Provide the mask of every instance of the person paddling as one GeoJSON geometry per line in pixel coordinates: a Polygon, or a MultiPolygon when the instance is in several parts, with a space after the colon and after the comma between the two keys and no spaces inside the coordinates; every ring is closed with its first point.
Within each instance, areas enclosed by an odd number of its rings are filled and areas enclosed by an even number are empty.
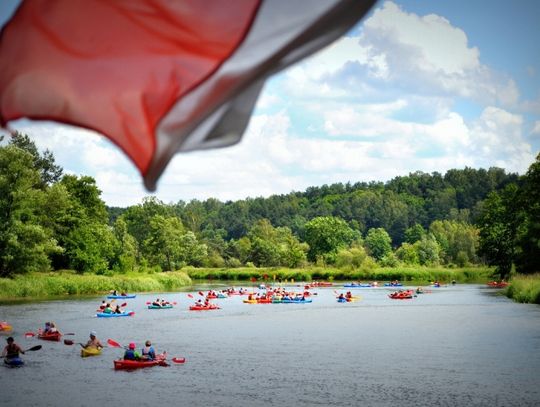
{"type": "Polygon", "coordinates": [[[156,357],[155,349],[152,345],[150,340],[145,341],[145,346],[146,347],[142,348],[141,354],[142,352],[142,358],[148,360],[154,360],[156,357]]]}
{"type": "Polygon", "coordinates": [[[85,345],[82,346],[85,348],[91,348],[100,349],[104,347],[98,339],[97,339],[95,331],[91,331],[90,334],[90,338],[85,345]]]}
{"type": "Polygon", "coordinates": [[[136,350],[136,344],[132,342],[131,342],[128,347],[124,354],[124,360],[137,360],[141,359],[141,354],[137,351],[136,350]]]}
{"type": "Polygon", "coordinates": [[[20,346],[15,343],[13,337],[8,337],[6,341],[7,341],[7,344],[4,349],[2,353],[2,357],[5,357],[6,361],[13,359],[19,358],[19,353],[25,354],[25,353],[20,347],[20,346]]]}

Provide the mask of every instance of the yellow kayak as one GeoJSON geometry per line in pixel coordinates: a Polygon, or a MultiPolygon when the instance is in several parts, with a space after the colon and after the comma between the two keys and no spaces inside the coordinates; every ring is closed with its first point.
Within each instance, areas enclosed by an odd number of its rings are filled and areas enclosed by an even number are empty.
{"type": "Polygon", "coordinates": [[[82,348],[81,351],[81,357],[96,356],[100,355],[101,353],[101,349],[95,348],[82,348]]]}
{"type": "Polygon", "coordinates": [[[0,331],[10,331],[12,330],[12,326],[8,325],[0,325],[0,331]]]}
{"type": "Polygon", "coordinates": [[[253,299],[253,300],[244,299],[246,300],[243,300],[244,303],[255,304],[257,303],[257,300],[253,299]]]}

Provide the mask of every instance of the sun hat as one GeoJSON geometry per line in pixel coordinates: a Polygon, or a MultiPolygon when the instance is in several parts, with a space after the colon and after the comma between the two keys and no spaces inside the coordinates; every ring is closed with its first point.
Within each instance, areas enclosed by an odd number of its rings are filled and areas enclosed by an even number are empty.
{"type": "Polygon", "coordinates": [[[91,331],[90,334],[90,336],[96,337],[96,331],[91,331]]]}

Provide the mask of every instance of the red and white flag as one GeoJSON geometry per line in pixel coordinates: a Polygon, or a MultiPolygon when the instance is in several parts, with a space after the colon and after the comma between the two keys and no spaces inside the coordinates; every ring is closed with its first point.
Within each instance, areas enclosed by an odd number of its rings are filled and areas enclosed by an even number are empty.
{"type": "Polygon", "coordinates": [[[376,0],[50,0],[27,0],[22,2],[13,16],[3,27],[0,37],[0,123],[4,126],[10,121],[24,117],[62,122],[94,130],[106,136],[127,154],[143,175],[147,189],[154,190],[160,176],[175,152],[232,145],[240,140],[265,80],[270,75],[313,53],[341,36],[365,15],[376,0]]]}

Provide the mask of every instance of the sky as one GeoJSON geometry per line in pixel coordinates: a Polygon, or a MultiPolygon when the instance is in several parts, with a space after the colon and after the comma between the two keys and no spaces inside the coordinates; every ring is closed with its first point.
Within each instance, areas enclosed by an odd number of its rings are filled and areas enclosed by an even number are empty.
{"type": "MultiPolygon", "coordinates": [[[[469,167],[478,168],[501,167],[510,172],[525,173],[540,149],[540,2],[520,0],[515,2],[492,0],[445,1],[441,0],[379,1],[368,15],[346,35],[315,55],[272,77],[266,84],[241,143],[229,148],[177,154],[163,174],[154,193],[148,193],[136,168],[119,149],[104,137],[89,131],[49,122],[21,120],[10,123],[11,127],[29,135],[41,149],[49,149],[66,173],[94,176],[106,205],[123,207],[140,203],[145,196],[154,195],[165,203],[214,197],[224,201],[301,191],[308,187],[339,182],[384,181],[416,171],[444,173],[447,169],[469,167]]],[[[18,0],[2,0],[0,4],[0,24],[7,21],[18,0]]]]}

